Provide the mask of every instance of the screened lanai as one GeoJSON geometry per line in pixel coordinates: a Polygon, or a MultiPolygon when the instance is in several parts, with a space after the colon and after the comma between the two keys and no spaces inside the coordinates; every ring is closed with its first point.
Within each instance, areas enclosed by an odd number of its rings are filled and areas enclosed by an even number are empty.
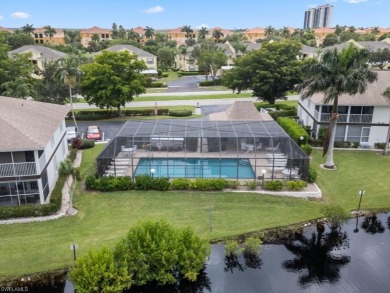
{"type": "Polygon", "coordinates": [[[100,154],[97,159],[98,176],[129,176],[133,178],[139,175],[146,174],[157,177],[182,178],[216,178],[239,179],[301,179],[306,180],[308,176],[309,158],[301,149],[283,130],[275,121],[216,121],[194,120],[151,120],[147,121],[128,121],[100,154]]]}

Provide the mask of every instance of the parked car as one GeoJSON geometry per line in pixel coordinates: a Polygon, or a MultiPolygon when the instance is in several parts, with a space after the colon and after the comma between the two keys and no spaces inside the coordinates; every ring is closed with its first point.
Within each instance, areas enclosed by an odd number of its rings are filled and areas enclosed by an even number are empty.
{"type": "Polygon", "coordinates": [[[95,125],[93,126],[88,126],[86,134],[86,138],[88,139],[97,140],[101,140],[101,131],[99,127],[95,125]]]}
{"type": "Polygon", "coordinates": [[[76,127],[72,126],[66,128],[66,133],[68,142],[69,142],[74,138],[78,137],[79,135],[76,127]]]}

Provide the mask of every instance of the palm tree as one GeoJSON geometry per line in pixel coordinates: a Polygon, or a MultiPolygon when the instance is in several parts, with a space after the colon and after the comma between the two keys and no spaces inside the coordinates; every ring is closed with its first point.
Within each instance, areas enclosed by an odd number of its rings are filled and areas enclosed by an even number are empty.
{"type": "Polygon", "coordinates": [[[152,38],[153,38],[154,34],[154,29],[148,26],[146,26],[144,30],[145,32],[145,37],[149,39],[152,38]]]}
{"type": "Polygon", "coordinates": [[[46,26],[44,26],[45,31],[44,32],[45,35],[49,37],[49,38],[51,42],[51,39],[54,35],[55,34],[57,33],[55,29],[48,25],[46,26]]]}
{"type": "Polygon", "coordinates": [[[274,28],[271,26],[267,26],[265,29],[265,36],[273,36],[273,35],[275,32],[275,28],[274,28]]]}
{"type": "Polygon", "coordinates": [[[334,168],[333,155],[333,148],[337,124],[338,114],[338,98],[343,94],[354,95],[358,93],[364,93],[368,84],[374,82],[377,78],[377,74],[368,68],[367,62],[370,53],[368,49],[359,49],[351,44],[351,45],[340,52],[336,49],[332,50],[327,50],[318,60],[314,60],[304,66],[302,71],[305,75],[305,80],[297,87],[301,94],[301,98],[304,99],[311,97],[315,93],[324,93],[324,103],[328,103],[333,101],[333,105],[332,112],[330,116],[329,126],[327,134],[324,140],[324,146],[323,155],[327,157],[324,166],[327,168],[334,168]]]}
{"type": "MultiPolygon", "coordinates": [[[[390,136],[390,117],[389,119],[389,125],[387,134],[385,143],[385,147],[384,150],[383,155],[386,155],[388,151],[388,148],[390,136]]],[[[388,97],[386,98],[390,98],[390,86],[386,88],[383,94],[383,96],[388,97]]]]}
{"type": "Polygon", "coordinates": [[[139,34],[132,29],[131,29],[127,31],[127,37],[129,40],[138,41],[140,37],[139,34]]]}
{"type": "Polygon", "coordinates": [[[281,36],[285,38],[289,38],[291,34],[291,33],[288,27],[284,26],[280,31],[281,36]]]}
{"type": "Polygon", "coordinates": [[[224,35],[220,29],[215,29],[212,34],[212,36],[216,41],[217,42],[219,43],[220,42],[220,38],[224,37],[224,35]]]}
{"type": "Polygon", "coordinates": [[[193,33],[193,28],[192,30],[190,26],[184,26],[181,28],[181,32],[184,32],[185,34],[186,39],[190,38],[192,33],[193,33]]]}
{"type": "Polygon", "coordinates": [[[207,28],[205,27],[201,27],[198,32],[198,39],[203,40],[207,37],[208,34],[209,36],[209,32],[207,28]]]}
{"type": "Polygon", "coordinates": [[[76,87],[76,86],[80,81],[83,73],[80,68],[81,63],[81,59],[79,55],[73,55],[68,56],[64,58],[59,59],[57,62],[58,67],[55,73],[56,78],[68,86],[69,90],[69,95],[71,107],[71,110],[75,127],[78,129],[77,123],[75,118],[73,105],[72,88],[76,87]]]}
{"type": "Polygon", "coordinates": [[[380,33],[379,27],[377,26],[373,28],[372,27],[371,32],[372,34],[377,35],[380,33]]]}
{"type": "Polygon", "coordinates": [[[18,98],[22,98],[23,99],[30,96],[35,98],[36,94],[36,93],[32,84],[32,83],[23,78],[17,78],[16,80],[3,83],[0,88],[3,89],[2,94],[6,96],[18,98]]]}
{"type": "Polygon", "coordinates": [[[29,25],[29,24],[24,25],[26,26],[21,27],[21,31],[26,34],[30,35],[34,33],[35,29],[33,26],[33,24],[29,25]]]}
{"type": "Polygon", "coordinates": [[[93,35],[92,33],[91,40],[91,41],[95,42],[99,42],[100,41],[100,37],[99,34],[95,33],[93,35]]]}
{"type": "Polygon", "coordinates": [[[184,66],[183,70],[186,70],[186,57],[188,52],[188,48],[185,46],[183,46],[179,48],[180,52],[179,50],[180,54],[184,55],[184,66]]]}

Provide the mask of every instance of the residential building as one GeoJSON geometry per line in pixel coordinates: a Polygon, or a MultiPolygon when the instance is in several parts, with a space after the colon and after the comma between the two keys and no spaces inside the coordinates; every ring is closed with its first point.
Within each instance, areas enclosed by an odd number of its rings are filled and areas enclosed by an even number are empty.
{"type": "Polygon", "coordinates": [[[350,46],[351,44],[361,49],[362,48],[366,48],[374,52],[378,50],[381,50],[386,48],[390,50],[390,42],[389,38],[381,41],[358,41],[350,40],[346,42],[332,46],[324,48],[324,50],[331,50],[336,49],[340,51],[350,46]]]}
{"type": "Polygon", "coordinates": [[[70,110],[69,106],[46,103],[0,96],[0,133],[2,134],[0,142],[0,206],[10,206],[32,204],[43,204],[49,202],[50,195],[55,186],[58,176],[58,166],[68,156],[68,147],[66,134],[65,117],[70,110]]]}
{"type": "Polygon", "coordinates": [[[232,34],[233,34],[233,32],[229,30],[218,27],[216,27],[214,28],[209,29],[209,33],[207,37],[208,38],[212,39],[216,41],[217,40],[213,37],[213,33],[217,30],[218,30],[224,35],[220,38],[223,39],[228,36],[232,34]]]}
{"type": "Polygon", "coordinates": [[[305,12],[304,21],[304,29],[312,28],[331,27],[331,25],[333,14],[333,8],[335,8],[331,5],[323,5],[315,8],[311,8],[309,9],[305,12]]]}
{"type": "Polygon", "coordinates": [[[139,36],[138,43],[144,44],[146,41],[147,40],[145,36],[145,29],[142,27],[135,27],[137,28],[133,28],[133,32],[134,30],[139,36]]]}
{"type": "Polygon", "coordinates": [[[132,54],[137,55],[139,60],[143,60],[145,63],[147,67],[148,71],[146,71],[143,73],[153,74],[157,73],[157,57],[154,55],[148,52],[131,45],[114,45],[104,50],[106,50],[112,52],[120,52],[127,51],[132,54]]]}
{"type": "Polygon", "coordinates": [[[6,28],[5,28],[1,26],[0,27],[0,32],[6,32],[13,33],[13,30],[6,28]]]}
{"type": "Polygon", "coordinates": [[[112,40],[112,33],[111,29],[103,29],[96,26],[93,27],[88,29],[86,29],[80,30],[80,34],[81,44],[86,47],[90,45],[89,44],[93,35],[95,35],[95,34],[99,36],[100,41],[103,41],[112,40]]]}
{"type": "MultiPolygon", "coordinates": [[[[181,45],[186,43],[185,42],[187,38],[186,33],[181,31],[183,27],[179,27],[168,31],[167,34],[169,39],[177,42],[177,45],[181,45]]],[[[191,35],[190,33],[190,37],[196,39],[197,37],[197,33],[195,29],[194,31],[191,35]]]]}
{"type": "Polygon", "coordinates": [[[67,56],[67,54],[47,47],[38,45],[27,45],[25,46],[24,46],[8,52],[9,56],[11,57],[15,54],[32,54],[29,58],[33,64],[37,65],[38,68],[42,70],[44,67],[44,63],[48,61],[53,62],[58,60],[67,56]]]}
{"type": "MultiPolygon", "coordinates": [[[[381,143],[386,141],[387,131],[389,126],[390,108],[390,100],[382,95],[385,90],[390,84],[390,71],[378,71],[378,78],[376,82],[368,85],[366,91],[362,94],[350,95],[344,94],[340,96],[338,102],[339,106],[338,111],[339,115],[336,133],[336,141],[345,141],[356,142],[366,146],[374,146],[375,143],[381,143]]],[[[332,110],[332,102],[328,103],[323,103],[324,95],[321,93],[316,93],[310,98],[298,100],[298,115],[303,125],[308,126],[312,129],[312,137],[317,138],[321,128],[329,127],[329,117],[332,110]]]]}
{"type": "Polygon", "coordinates": [[[53,29],[57,32],[51,37],[44,33],[48,30],[47,29],[43,27],[44,28],[39,28],[35,29],[32,35],[36,44],[43,44],[60,45],[64,45],[65,43],[65,38],[64,31],[61,29],[55,28],[53,29]]]}
{"type": "Polygon", "coordinates": [[[257,27],[255,28],[249,29],[244,32],[244,34],[248,40],[248,41],[252,42],[256,42],[256,40],[265,38],[266,37],[265,30],[264,28],[257,27]]]}

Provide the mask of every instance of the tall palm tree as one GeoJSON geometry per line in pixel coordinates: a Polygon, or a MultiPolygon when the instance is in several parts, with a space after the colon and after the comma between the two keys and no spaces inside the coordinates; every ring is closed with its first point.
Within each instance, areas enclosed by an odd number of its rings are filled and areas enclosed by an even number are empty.
{"type": "Polygon", "coordinates": [[[180,54],[184,55],[184,66],[183,70],[186,70],[186,57],[188,53],[188,48],[185,46],[183,46],[179,48],[180,52],[179,50],[180,54]]]}
{"type": "Polygon", "coordinates": [[[29,24],[24,25],[26,26],[21,27],[21,31],[26,34],[30,35],[34,33],[35,29],[33,26],[33,24],[29,25],[29,24]]]}
{"type": "Polygon", "coordinates": [[[288,27],[284,26],[280,31],[281,36],[285,38],[289,38],[291,35],[291,33],[288,27]]]}
{"type": "Polygon", "coordinates": [[[368,84],[374,82],[377,78],[377,73],[369,69],[367,63],[370,53],[368,49],[361,49],[357,48],[351,44],[351,45],[340,52],[336,49],[332,50],[327,50],[318,60],[314,60],[304,66],[302,71],[305,75],[304,81],[297,87],[301,94],[301,98],[304,99],[311,97],[315,93],[324,93],[324,103],[333,102],[332,112],[330,116],[329,126],[327,134],[324,140],[324,146],[323,155],[327,157],[324,166],[327,168],[334,168],[333,153],[333,147],[334,143],[338,117],[338,97],[344,94],[354,95],[358,93],[364,93],[368,84]]]}
{"type": "Polygon", "coordinates": [[[217,42],[219,43],[221,38],[225,37],[224,36],[223,32],[219,29],[215,29],[212,34],[212,36],[216,41],[217,42]]]}
{"type": "Polygon", "coordinates": [[[201,27],[198,32],[198,39],[203,40],[207,37],[208,34],[209,36],[209,32],[207,28],[205,27],[201,27]]]}
{"type": "Polygon", "coordinates": [[[44,32],[45,35],[49,37],[49,38],[51,42],[51,39],[54,35],[55,34],[57,33],[55,29],[48,25],[46,26],[44,26],[45,31],[44,32]]]}
{"type": "Polygon", "coordinates": [[[189,26],[186,25],[181,28],[181,32],[184,32],[185,34],[186,39],[190,38],[192,33],[193,33],[193,29],[189,26]]]}
{"type": "Polygon", "coordinates": [[[78,129],[77,123],[75,118],[74,111],[73,103],[72,88],[75,88],[80,81],[83,73],[80,68],[81,63],[82,61],[80,55],[68,55],[67,57],[59,59],[57,62],[58,67],[55,73],[56,78],[68,86],[69,90],[69,95],[71,107],[71,111],[75,127],[78,129]]]}
{"type": "Polygon", "coordinates": [[[154,33],[154,29],[148,26],[147,25],[144,29],[145,33],[145,37],[149,39],[153,38],[155,31],[154,33]]]}
{"type": "Polygon", "coordinates": [[[91,41],[95,42],[99,42],[100,41],[100,37],[99,34],[95,33],[93,35],[92,33],[91,40],[91,41]]]}

